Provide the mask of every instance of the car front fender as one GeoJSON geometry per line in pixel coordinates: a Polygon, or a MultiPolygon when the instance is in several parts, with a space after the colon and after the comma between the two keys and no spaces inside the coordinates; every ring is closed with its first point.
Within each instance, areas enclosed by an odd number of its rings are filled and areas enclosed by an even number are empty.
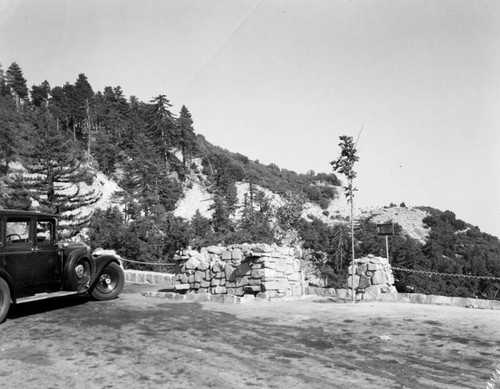
{"type": "Polygon", "coordinates": [[[94,258],[96,266],[94,276],[91,282],[91,289],[94,287],[100,276],[102,271],[109,263],[113,262],[117,263],[123,270],[123,266],[121,260],[118,256],[110,255],[102,255],[94,258]]]}
{"type": "Polygon", "coordinates": [[[11,297],[13,304],[16,304],[16,297],[14,291],[14,283],[12,279],[8,273],[3,270],[0,270],[0,278],[3,278],[7,283],[9,287],[10,291],[11,297]]]}

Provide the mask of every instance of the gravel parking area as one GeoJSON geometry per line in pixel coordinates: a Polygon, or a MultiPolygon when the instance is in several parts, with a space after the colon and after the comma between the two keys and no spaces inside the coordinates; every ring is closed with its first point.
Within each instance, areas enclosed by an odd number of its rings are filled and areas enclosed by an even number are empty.
{"type": "Polygon", "coordinates": [[[82,298],[66,298],[19,306],[10,312],[6,322],[0,326],[0,379],[3,386],[11,388],[39,387],[44,388],[166,388],[484,388],[500,363],[500,312],[444,306],[396,303],[335,303],[326,298],[313,297],[277,302],[249,302],[238,304],[182,302],[142,296],[142,291],[154,291],[155,287],[128,284],[119,299],[107,302],[98,302],[82,298]]]}

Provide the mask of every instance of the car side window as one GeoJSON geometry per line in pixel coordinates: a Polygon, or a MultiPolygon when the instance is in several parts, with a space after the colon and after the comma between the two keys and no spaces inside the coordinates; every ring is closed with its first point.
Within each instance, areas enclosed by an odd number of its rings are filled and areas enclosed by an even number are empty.
{"type": "Polygon", "coordinates": [[[30,219],[14,219],[10,220],[8,219],[6,223],[6,244],[13,244],[26,243],[31,241],[30,232],[30,219]]]}
{"type": "Polygon", "coordinates": [[[54,220],[49,219],[45,220],[37,220],[36,226],[37,236],[37,243],[53,243],[55,238],[55,225],[54,220]]]}

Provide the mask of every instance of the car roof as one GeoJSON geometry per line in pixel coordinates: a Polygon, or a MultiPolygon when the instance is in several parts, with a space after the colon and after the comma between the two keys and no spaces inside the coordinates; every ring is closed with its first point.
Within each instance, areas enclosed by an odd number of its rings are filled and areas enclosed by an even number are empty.
{"type": "Polygon", "coordinates": [[[10,209],[0,209],[0,217],[3,216],[20,216],[29,217],[33,216],[42,217],[59,217],[56,215],[31,211],[18,210],[10,209]]]}

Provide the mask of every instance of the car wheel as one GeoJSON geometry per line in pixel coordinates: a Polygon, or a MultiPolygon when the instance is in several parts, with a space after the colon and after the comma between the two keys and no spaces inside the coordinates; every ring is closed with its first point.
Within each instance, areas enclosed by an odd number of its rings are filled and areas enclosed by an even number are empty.
{"type": "Polygon", "coordinates": [[[0,323],[2,323],[5,319],[9,310],[11,301],[10,291],[9,287],[7,283],[4,279],[0,278],[0,323]]]}
{"type": "Polygon", "coordinates": [[[111,262],[104,268],[98,277],[97,281],[91,293],[92,297],[98,300],[110,300],[115,298],[122,292],[125,282],[125,276],[123,271],[121,267],[115,262],[111,262]]]}
{"type": "Polygon", "coordinates": [[[93,269],[94,264],[91,259],[84,256],[79,257],[74,257],[69,260],[66,264],[65,269],[65,274],[67,286],[72,290],[80,292],[83,292],[88,289],[93,272],[94,268],[93,269]]]}

